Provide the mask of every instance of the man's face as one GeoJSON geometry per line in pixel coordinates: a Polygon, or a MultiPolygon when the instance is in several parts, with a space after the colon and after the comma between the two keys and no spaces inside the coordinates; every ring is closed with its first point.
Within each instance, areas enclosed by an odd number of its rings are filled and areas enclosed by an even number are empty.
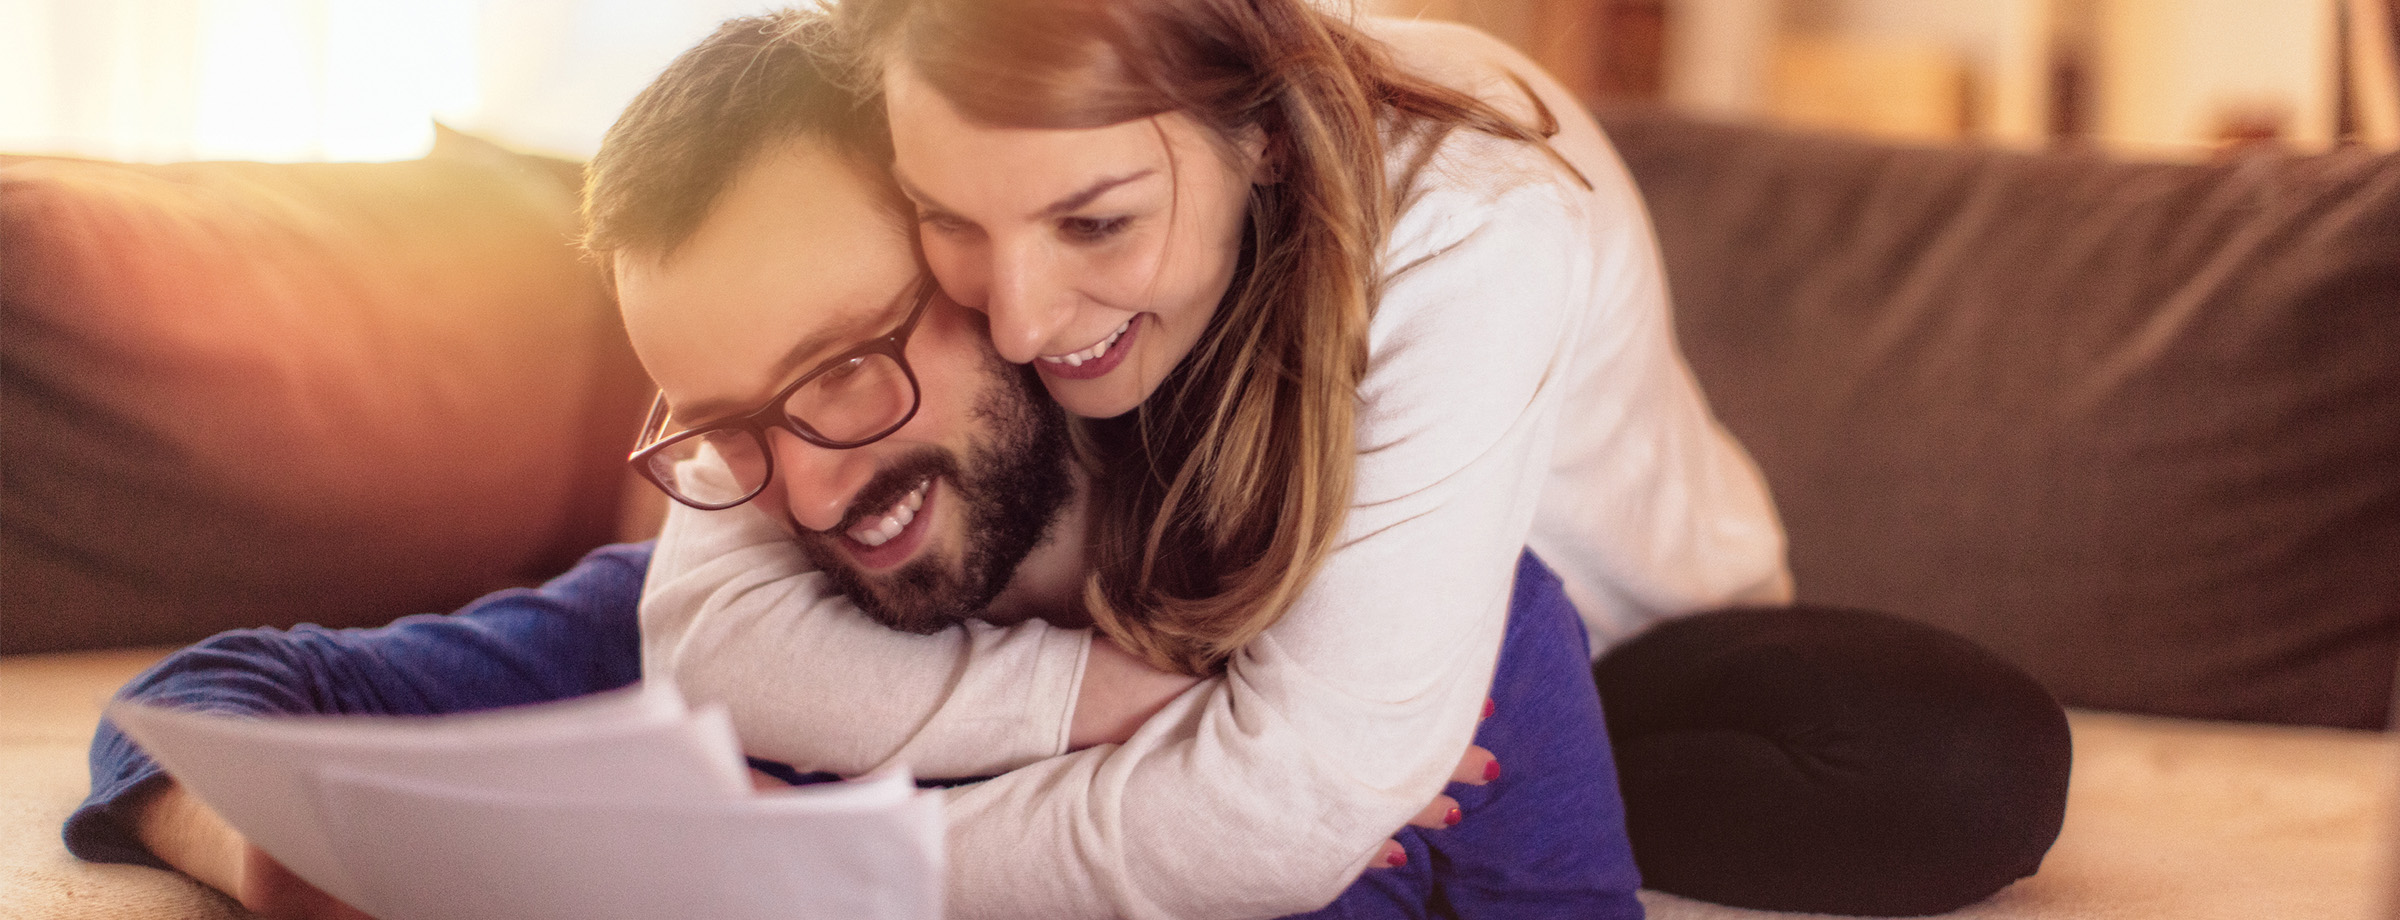
{"type": "MultiPolygon", "coordinates": [[[[1000,361],[975,314],[937,294],[910,336],[905,356],[918,379],[921,401],[914,418],[890,436],[861,448],[829,451],[780,429],[769,434],[775,465],[769,488],[747,505],[715,514],[766,513],[784,526],[804,553],[870,615],[895,628],[927,633],[983,608],[1037,543],[1071,495],[1063,421],[1023,370],[1000,361]]],[[[893,331],[905,318],[921,274],[905,228],[847,162],[803,140],[764,152],[729,184],[695,234],[667,259],[620,253],[616,270],[620,303],[633,344],[682,428],[754,410],[792,381],[853,346],[893,331]]]]}

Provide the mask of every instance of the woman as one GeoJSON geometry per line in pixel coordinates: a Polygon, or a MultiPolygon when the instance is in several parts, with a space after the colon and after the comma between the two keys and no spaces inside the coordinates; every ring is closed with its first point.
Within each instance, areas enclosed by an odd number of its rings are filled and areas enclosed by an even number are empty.
{"type": "MultiPolygon", "coordinates": [[[[1318,904],[1375,854],[1379,828],[1397,827],[1438,790],[1470,737],[1503,628],[1514,557],[1529,545],[1556,569],[1604,644],[1663,616],[1730,604],[1789,601],[1779,530],[1758,473],[1712,418],[1674,348],[1653,241],[1624,170],[1569,95],[1521,57],[1464,29],[1378,25],[1372,37],[1299,1],[1091,3],[1080,0],[849,0],[838,9],[891,125],[894,177],[917,206],[926,259],[949,297],[986,313],[1001,355],[1033,366],[1078,426],[1094,481],[1088,610],[1109,639],[1161,671],[1223,674],[1222,682],[1167,704],[1147,728],[1116,748],[1029,763],[996,758],[983,772],[1022,767],[954,807],[953,852],[971,874],[1058,863],[1056,878],[1019,884],[993,913],[1102,914],[1214,903],[1195,864],[1242,877],[1254,908],[1318,904]],[[1164,802],[1185,821],[1116,821],[1164,802]]],[[[664,630],[646,630],[646,648],[687,687],[797,654],[836,666],[780,688],[805,698],[809,680],[839,680],[843,648],[762,640],[759,612],[712,610],[671,571],[653,571],[664,630]]],[[[823,749],[943,749],[928,733],[980,701],[937,697],[929,707],[744,737],[767,754],[806,762],[823,749]]],[[[1029,653],[959,658],[966,681],[1079,672],[1057,643],[1017,643],[1029,653]]],[[[1078,689],[1085,700],[1113,693],[1096,669],[1078,689]]],[[[1058,698],[1020,685],[1008,698],[1058,698]]]]}

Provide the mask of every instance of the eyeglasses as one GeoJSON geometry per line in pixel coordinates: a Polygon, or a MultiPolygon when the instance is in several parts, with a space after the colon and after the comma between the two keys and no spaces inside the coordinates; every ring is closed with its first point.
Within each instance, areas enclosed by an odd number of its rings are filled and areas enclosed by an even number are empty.
{"type": "Polygon", "coordinates": [[[921,401],[918,383],[904,356],[907,342],[937,287],[928,279],[922,283],[906,318],[894,331],[845,351],[806,373],[757,410],[669,435],[670,411],[663,391],[656,399],[628,462],[634,470],[675,500],[703,511],[738,506],[762,492],[771,480],[774,465],[768,432],[783,429],[818,447],[840,450],[862,447],[886,437],[911,420],[921,401]]]}

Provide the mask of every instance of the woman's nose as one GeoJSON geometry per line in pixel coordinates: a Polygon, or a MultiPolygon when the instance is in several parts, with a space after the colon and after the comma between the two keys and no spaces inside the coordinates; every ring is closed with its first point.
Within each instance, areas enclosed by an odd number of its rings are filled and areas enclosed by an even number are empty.
{"type": "Polygon", "coordinates": [[[876,468],[872,452],[864,449],[831,449],[812,444],[785,430],[770,432],[777,478],[788,511],[797,526],[816,532],[831,532],[841,525],[859,491],[873,478],[876,468]]]}
{"type": "Polygon", "coordinates": [[[1024,364],[1049,351],[1069,347],[1055,340],[1073,316],[1063,292],[1066,288],[1052,259],[1034,246],[1012,249],[995,248],[984,305],[995,350],[1008,362],[1024,364]]]}

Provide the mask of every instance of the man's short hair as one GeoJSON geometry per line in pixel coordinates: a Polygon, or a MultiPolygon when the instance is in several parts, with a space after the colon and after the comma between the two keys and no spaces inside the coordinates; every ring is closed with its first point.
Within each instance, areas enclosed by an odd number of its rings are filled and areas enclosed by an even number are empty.
{"type": "Polygon", "coordinates": [[[606,266],[618,251],[637,251],[664,258],[692,236],[722,192],[753,156],[777,142],[812,139],[853,164],[856,177],[877,185],[899,217],[905,207],[886,177],[889,141],[878,107],[866,104],[845,77],[845,60],[825,10],[811,7],[730,20],[697,45],[680,55],[635,99],[610,129],[586,171],[584,247],[606,266]]]}

